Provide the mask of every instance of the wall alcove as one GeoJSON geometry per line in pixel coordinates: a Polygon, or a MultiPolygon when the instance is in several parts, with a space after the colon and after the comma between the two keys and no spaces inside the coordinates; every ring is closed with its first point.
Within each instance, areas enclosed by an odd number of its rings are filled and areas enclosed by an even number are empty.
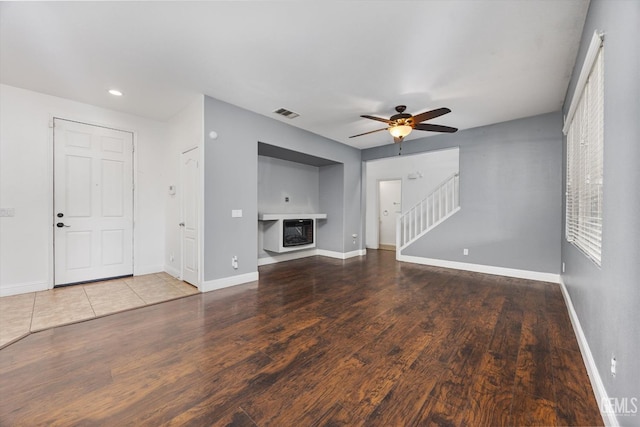
{"type": "Polygon", "coordinates": [[[342,235],[343,199],[344,164],[338,162],[264,143],[258,141],[258,211],[259,215],[258,228],[258,260],[271,258],[278,253],[283,252],[300,251],[311,248],[332,248],[333,240],[341,241],[342,235]],[[273,245],[265,241],[265,236],[269,237],[269,229],[274,227],[273,221],[264,219],[275,217],[292,218],[292,215],[301,218],[315,218],[315,244],[294,249],[273,251],[273,245]],[[265,247],[272,249],[265,251],[265,247]]]}

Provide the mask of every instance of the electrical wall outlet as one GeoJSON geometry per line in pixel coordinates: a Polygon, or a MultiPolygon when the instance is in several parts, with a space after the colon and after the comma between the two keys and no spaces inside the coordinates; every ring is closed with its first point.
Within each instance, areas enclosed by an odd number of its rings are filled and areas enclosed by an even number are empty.
{"type": "Polygon", "coordinates": [[[617,361],[615,355],[612,355],[611,360],[611,376],[615,378],[616,376],[617,365],[617,361]]]}
{"type": "Polygon", "coordinates": [[[562,262],[562,273],[566,272],[565,271],[565,264],[566,263],[562,262]]]}
{"type": "Polygon", "coordinates": [[[469,254],[469,250],[468,248],[464,248],[463,251],[463,255],[468,256],[469,254]]]}
{"type": "Polygon", "coordinates": [[[0,217],[14,217],[15,215],[15,208],[0,208],[0,217]]]}
{"type": "Polygon", "coordinates": [[[232,259],[232,266],[234,269],[238,269],[238,258],[237,256],[233,256],[232,259]]]}

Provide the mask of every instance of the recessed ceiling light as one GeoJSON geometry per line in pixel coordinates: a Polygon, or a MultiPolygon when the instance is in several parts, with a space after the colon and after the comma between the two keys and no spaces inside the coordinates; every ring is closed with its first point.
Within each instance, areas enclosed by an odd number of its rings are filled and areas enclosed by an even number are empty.
{"type": "Polygon", "coordinates": [[[111,89],[107,91],[112,95],[117,96],[121,96],[124,94],[120,91],[115,89],[111,89]]]}

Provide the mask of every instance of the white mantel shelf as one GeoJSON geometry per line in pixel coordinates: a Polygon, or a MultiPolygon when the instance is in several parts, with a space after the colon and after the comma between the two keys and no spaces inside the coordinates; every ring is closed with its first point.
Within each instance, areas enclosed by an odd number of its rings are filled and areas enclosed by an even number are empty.
{"type": "Polygon", "coordinates": [[[324,213],[288,213],[284,214],[280,213],[258,213],[258,221],[276,221],[280,220],[303,219],[326,219],[328,214],[324,213]]]}

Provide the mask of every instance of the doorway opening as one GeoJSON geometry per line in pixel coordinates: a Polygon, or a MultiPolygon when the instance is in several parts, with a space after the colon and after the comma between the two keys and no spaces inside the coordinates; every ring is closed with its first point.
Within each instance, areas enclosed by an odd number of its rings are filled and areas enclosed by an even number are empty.
{"type": "Polygon", "coordinates": [[[396,251],[396,223],[398,218],[402,212],[402,179],[384,180],[378,181],[378,198],[379,204],[378,215],[379,231],[378,235],[379,237],[378,248],[384,250],[396,251]]]}

